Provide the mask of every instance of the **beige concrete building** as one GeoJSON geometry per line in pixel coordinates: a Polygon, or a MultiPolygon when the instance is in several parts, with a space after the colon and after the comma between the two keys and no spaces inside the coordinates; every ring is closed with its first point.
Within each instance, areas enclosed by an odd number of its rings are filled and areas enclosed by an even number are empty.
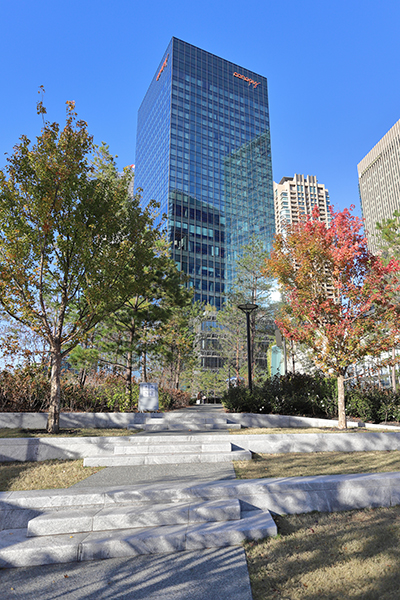
{"type": "Polygon", "coordinates": [[[331,220],[329,192],[323,184],[318,183],[316,176],[295,174],[294,177],[283,177],[278,184],[274,182],[274,197],[275,219],[276,233],[279,234],[284,230],[285,224],[292,223],[297,223],[302,216],[311,214],[315,206],[319,207],[320,215],[320,219],[324,221],[329,225],[331,220]]]}
{"type": "Polygon", "coordinates": [[[376,228],[376,223],[392,217],[395,210],[400,210],[400,119],[361,161],[358,165],[359,189],[362,209],[367,236],[369,250],[376,254],[379,250],[379,235],[376,228]]]}

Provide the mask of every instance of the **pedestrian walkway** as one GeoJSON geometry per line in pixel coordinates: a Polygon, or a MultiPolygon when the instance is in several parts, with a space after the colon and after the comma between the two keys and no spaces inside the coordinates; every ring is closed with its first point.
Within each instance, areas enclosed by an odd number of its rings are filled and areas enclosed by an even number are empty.
{"type": "Polygon", "coordinates": [[[5,600],[30,600],[34,598],[42,600],[54,600],[59,597],[65,600],[230,600],[252,600],[252,597],[244,549],[239,546],[171,554],[162,554],[75,563],[28,567],[0,571],[0,597],[5,600]]]}
{"type": "Polygon", "coordinates": [[[72,487],[81,489],[95,487],[105,487],[120,486],[122,481],[127,486],[139,484],[158,483],[165,483],[167,480],[172,486],[176,483],[181,482],[196,482],[208,480],[214,480],[235,479],[236,477],[232,463],[196,463],[149,465],[107,467],[76,484],[72,487]]]}
{"type": "MultiPolygon", "coordinates": [[[[123,541],[116,556],[107,560],[91,560],[5,569],[0,572],[0,597],[8,599],[15,596],[20,600],[29,600],[35,595],[42,600],[53,600],[56,596],[68,600],[124,598],[124,600],[218,600],[225,598],[236,600],[252,600],[245,554],[238,538],[234,546],[209,548],[207,540],[201,549],[165,552],[165,536],[154,543],[153,551],[162,553],[140,555],[132,557],[124,556],[127,544],[123,541]]],[[[129,487],[140,493],[140,489],[165,488],[171,490],[185,488],[232,480],[236,477],[231,463],[144,465],[133,467],[108,467],[66,490],[29,493],[38,505],[43,504],[43,494],[47,494],[50,503],[59,512],[69,501],[65,499],[71,495],[72,505],[80,505],[77,514],[82,514],[83,493],[89,503],[99,496],[112,490],[123,493],[129,487]]],[[[52,541],[45,551],[49,560],[57,560],[57,552],[51,556],[57,542],[62,537],[73,541],[77,534],[51,536],[52,541]]],[[[5,548],[4,534],[13,533],[14,544],[18,544],[18,531],[3,531],[0,542],[0,557],[5,548]]],[[[68,553],[61,553],[58,560],[68,560],[68,553]]],[[[26,492],[25,499],[21,498],[22,505],[29,506],[26,492]]],[[[30,509],[30,515],[47,513],[30,509]]],[[[31,555],[32,561],[37,557],[37,549],[31,555]]],[[[26,539],[31,543],[36,539],[31,537],[26,539]]],[[[146,504],[154,507],[154,501],[146,504]]],[[[229,510],[233,511],[231,501],[229,510]]],[[[180,505],[174,502],[174,508],[180,505]]],[[[139,505],[134,513],[138,513],[139,505]]]]}

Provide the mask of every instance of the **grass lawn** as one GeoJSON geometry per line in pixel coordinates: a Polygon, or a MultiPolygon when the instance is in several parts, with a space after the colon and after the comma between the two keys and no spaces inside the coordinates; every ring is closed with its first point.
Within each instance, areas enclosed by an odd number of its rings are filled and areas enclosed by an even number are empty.
{"type": "Polygon", "coordinates": [[[0,428],[0,438],[27,438],[66,437],[98,437],[103,436],[107,437],[116,436],[127,436],[133,435],[139,431],[135,430],[117,428],[102,429],[96,428],[60,428],[60,432],[57,434],[50,434],[44,429],[32,429],[10,428],[0,428]]]}
{"type": "Polygon", "coordinates": [[[399,574],[400,570],[400,506],[395,507],[336,513],[313,513],[275,517],[279,533],[278,537],[244,544],[249,570],[254,600],[291,599],[313,600],[319,598],[334,600],[343,599],[366,600],[398,600],[400,596],[399,574]]]}
{"type": "Polygon", "coordinates": [[[400,431],[393,428],[374,430],[361,427],[356,427],[345,429],[345,430],[337,428],[315,428],[311,427],[307,428],[267,428],[251,427],[243,428],[236,430],[232,429],[228,430],[230,434],[237,435],[262,434],[284,434],[330,433],[339,433],[354,434],[358,432],[376,432],[380,433],[385,432],[400,433],[400,431]]]}
{"type": "MultiPolygon", "coordinates": [[[[105,467],[83,467],[83,460],[50,460],[41,462],[20,462],[0,463],[0,491],[22,491],[40,489],[56,489],[67,488],[99,471],[105,467]]],[[[0,428],[0,438],[30,438],[67,437],[132,436],[138,431],[119,428],[106,429],[88,428],[68,428],[60,429],[60,434],[48,434],[45,430],[39,429],[33,430],[0,428]]]]}
{"type": "Polygon", "coordinates": [[[69,487],[95,473],[103,469],[105,467],[83,467],[83,460],[48,460],[41,462],[20,462],[0,463],[0,491],[21,491],[41,489],[64,489],[69,487]]]}
{"type": "Polygon", "coordinates": [[[252,461],[234,461],[233,465],[238,479],[272,478],[321,475],[390,472],[400,470],[400,451],[373,451],[371,452],[324,452],[302,453],[268,454],[255,454],[252,461]]]}

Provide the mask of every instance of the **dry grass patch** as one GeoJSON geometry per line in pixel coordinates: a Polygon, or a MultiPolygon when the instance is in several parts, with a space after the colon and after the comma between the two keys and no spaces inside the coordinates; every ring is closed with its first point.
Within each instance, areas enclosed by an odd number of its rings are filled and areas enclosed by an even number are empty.
{"type": "Polygon", "coordinates": [[[236,474],[239,479],[275,478],[305,476],[364,473],[391,472],[400,470],[400,451],[375,451],[371,452],[324,452],[302,453],[268,454],[255,454],[252,461],[237,461],[233,462],[236,474]]]}
{"type": "Polygon", "coordinates": [[[398,600],[400,596],[399,586],[400,556],[400,507],[336,513],[314,513],[276,517],[279,533],[278,537],[245,544],[253,595],[254,600],[290,599],[313,600],[319,598],[334,600],[341,598],[360,600],[398,600]]]}
{"type": "Polygon", "coordinates": [[[311,433],[345,433],[347,434],[361,432],[372,432],[385,433],[390,432],[395,433],[399,433],[399,431],[391,428],[375,430],[359,427],[349,428],[345,430],[337,428],[316,428],[310,427],[306,428],[276,428],[272,427],[268,428],[253,427],[243,428],[236,430],[230,428],[229,433],[236,435],[253,434],[288,434],[311,433]]]}
{"type": "Polygon", "coordinates": [[[49,460],[41,462],[22,462],[0,463],[0,491],[18,491],[52,489],[65,489],[85,479],[89,476],[103,469],[105,467],[83,467],[83,460],[49,460]]]}
{"type": "Polygon", "coordinates": [[[138,430],[134,430],[118,428],[98,429],[100,428],[60,428],[59,434],[50,434],[44,429],[32,429],[10,428],[0,428],[0,438],[35,438],[58,437],[107,437],[128,436],[133,435],[138,432],[138,430]]]}

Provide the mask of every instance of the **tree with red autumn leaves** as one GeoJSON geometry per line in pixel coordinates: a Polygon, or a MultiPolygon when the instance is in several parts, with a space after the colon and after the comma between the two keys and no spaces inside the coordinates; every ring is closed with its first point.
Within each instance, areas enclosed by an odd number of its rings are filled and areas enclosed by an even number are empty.
{"type": "Polygon", "coordinates": [[[302,343],[312,351],[313,362],[324,371],[337,376],[339,428],[346,428],[344,381],[348,367],[366,356],[376,356],[392,348],[399,339],[400,330],[396,316],[396,298],[400,290],[399,278],[400,264],[393,260],[386,264],[368,251],[362,220],[356,217],[347,209],[340,212],[332,212],[332,220],[329,227],[319,219],[319,210],[315,208],[312,215],[295,224],[288,225],[284,233],[276,236],[272,253],[267,262],[267,271],[278,279],[285,301],[276,322],[279,328],[286,337],[298,343],[302,343]]]}

